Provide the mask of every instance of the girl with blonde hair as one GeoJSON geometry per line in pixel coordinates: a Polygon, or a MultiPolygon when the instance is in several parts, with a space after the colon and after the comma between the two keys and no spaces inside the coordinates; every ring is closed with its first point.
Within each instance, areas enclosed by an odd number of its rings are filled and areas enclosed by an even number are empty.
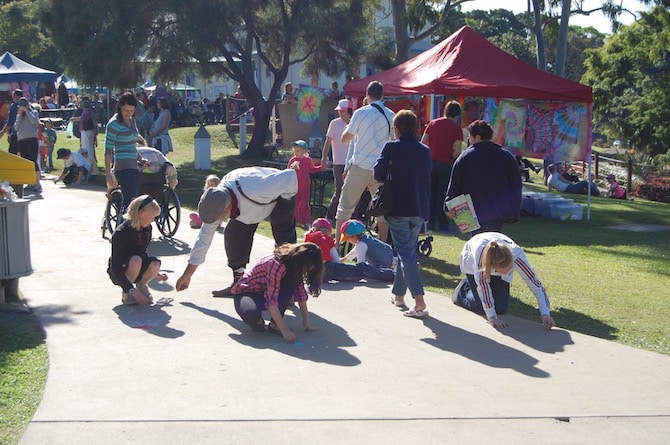
{"type": "Polygon", "coordinates": [[[524,252],[514,241],[502,233],[494,232],[484,232],[474,236],[464,245],[460,257],[460,267],[462,272],[466,274],[466,278],[462,280],[453,292],[452,301],[456,304],[474,312],[485,315],[490,325],[496,328],[504,328],[508,326],[507,322],[499,319],[497,315],[506,313],[510,298],[510,284],[515,271],[520,274],[537,300],[544,329],[550,330],[556,324],[550,314],[550,303],[545,289],[528,261],[524,252]]]}
{"type": "Polygon", "coordinates": [[[158,258],[148,256],[146,251],[152,238],[152,229],[151,224],[161,211],[159,204],[150,195],[141,195],[130,202],[123,221],[114,232],[111,239],[112,251],[108,263],[108,273],[113,283],[122,288],[122,303],[127,305],[138,304],[153,304],[153,299],[147,285],[151,279],[157,277],[163,281],[167,279],[167,275],[160,273],[161,262],[158,258]]]}

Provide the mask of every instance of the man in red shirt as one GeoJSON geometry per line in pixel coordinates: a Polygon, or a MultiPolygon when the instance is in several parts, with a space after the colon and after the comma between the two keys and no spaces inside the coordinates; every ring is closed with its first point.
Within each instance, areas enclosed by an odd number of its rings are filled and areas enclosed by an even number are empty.
{"type": "Polygon", "coordinates": [[[461,109],[460,104],[455,101],[451,101],[444,105],[444,116],[433,120],[427,126],[421,141],[430,147],[432,163],[430,207],[430,218],[428,222],[428,229],[433,231],[436,227],[441,231],[448,231],[449,221],[442,209],[450,179],[453,162],[457,159],[460,154],[463,140],[463,132],[460,125],[461,109]]]}

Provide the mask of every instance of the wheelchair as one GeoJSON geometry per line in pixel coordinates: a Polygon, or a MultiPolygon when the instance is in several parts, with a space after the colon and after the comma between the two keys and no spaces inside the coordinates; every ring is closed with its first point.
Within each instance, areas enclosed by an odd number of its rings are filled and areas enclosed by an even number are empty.
{"type": "MultiPolygon", "coordinates": [[[[151,196],[157,201],[162,211],[155,221],[157,228],[164,237],[173,237],[178,230],[181,219],[181,209],[180,200],[174,189],[170,187],[169,183],[165,174],[165,166],[157,173],[150,173],[140,172],[140,178],[139,195],[146,194],[151,196]]],[[[101,226],[102,236],[104,238],[107,231],[111,235],[117,226],[123,220],[120,211],[122,204],[122,192],[118,186],[109,192],[107,196],[108,200],[106,206],[104,215],[101,226]]]]}

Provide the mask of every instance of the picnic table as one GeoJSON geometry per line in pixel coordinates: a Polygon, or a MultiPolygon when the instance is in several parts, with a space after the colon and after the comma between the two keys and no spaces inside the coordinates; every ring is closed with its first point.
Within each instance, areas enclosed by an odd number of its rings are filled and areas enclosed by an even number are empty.
{"type": "Polygon", "coordinates": [[[68,108],[46,109],[42,109],[39,113],[40,120],[51,119],[54,123],[54,127],[57,126],[56,122],[59,122],[60,129],[65,129],[70,119],[74,114],[77,109],[76,107],[70,107],[68,108]],[[60,121],[56,120],[60,119],[60,121]]]}

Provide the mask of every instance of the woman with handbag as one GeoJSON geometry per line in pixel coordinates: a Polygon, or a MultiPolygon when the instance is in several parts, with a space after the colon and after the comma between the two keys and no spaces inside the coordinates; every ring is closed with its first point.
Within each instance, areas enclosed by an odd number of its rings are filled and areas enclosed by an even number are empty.
{"type": "Polygon", "coordinates": [[[378,160],[374,167],[374,179],[384,183],[385,188],[391,187],[393,206],[383,217],[388,225],[393,243],[399,258],[399,263],[392,289],[391,302],[397,307],[405,309],[402,315],[415,318],[423,318],[428,315],[424,298],[424,291],[417,261],[417,247],[420,229],[429,216],[430,180],[432,165],[429,148],[418,140],[416,134],[418,126],[417,116],[409,110],[402,110],[396,114],[393,120],[393,127],[397,140],[386,143],[378,160]],[[414,300],[414,306],[409,310],[405,304],[404,297],[408,289],[414,300]]]}

